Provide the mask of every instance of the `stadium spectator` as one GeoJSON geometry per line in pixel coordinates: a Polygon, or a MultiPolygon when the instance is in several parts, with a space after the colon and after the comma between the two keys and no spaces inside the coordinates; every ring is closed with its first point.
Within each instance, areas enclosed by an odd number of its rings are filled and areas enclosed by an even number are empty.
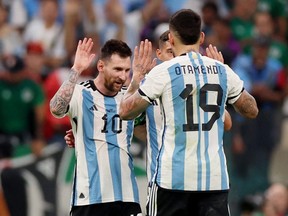
{"type": "Polygon", "coordinates": [[[45,62],[44,49],[41,43],[39,42],[31,42],[33,41],[26,43],[26,51],[23,56],[23,59],[25,63],[25,67],[26,71],[31,78],[42,85],[42,83],[46,76],[45,71],[45,62]]]}
{"type": "Polygon", "coordinates": [[[276,145],[279,141],[279,134],[280,122],[277,120],[280,113],[280,108],[284,98],[284,94],[283,89],[279,88],[278,80],[282,66],[280,62],[275,59],[269,57],[270,41],[267,37],[256,37],[254,41],[251,55],[243,54],[239,55],[232,63],[232,68],[244,81],[244,86],[255,98],[259,107],[259,113],[257,118],[252,121],[240,118],[232,113],[234,126],[233,131],[233,153],[231,173],[234,183],[234,192],[239,195],[235,199],[240,199],[250,194],[261,193],[269,186],[268,169],[272,153],[276,145]]]}
{"type": "Polygon", "coordinates": [[[157,15],[161,5],[162,5],[163,0],[146,1],[144,6],[140,8],[133,11],[127,13],[121,4],[119,0],[107,0],[104,6],[104,15],[105,17],[104,22],[98,22],[99,28],[99,32],[102,44],[106,41],[112,38],[116,38],[127,42],[130,47],[134,47],[139,44],[140,38],[140,34],[145,25],[155,16],[157,15]]]}
{"type": "Polygon", "coordinates": [[[23,34],[23,38],[25,43],[33,42],[37,42],[42,44],[44,51],[45,59],[44,63],[46,67],[46,75],[53,69],[58,67],[62,65],[66,57],[66,53],[64,47],[64,40],[63,27],[57,20],[59,9],[59,3],[55,0],[43,0],[40,4],[40,16],[30,21],[25,27],[23,34]]]}
{"type": "Polygon", "coordinates": [[[287,13],[287,9],[288,9],[287,5],[287,1],[279,0],[258,0],[257,9],[260,11],[265,11],[270,14],[271,14],[275,31],[275,36],[276,34],[278,40],[285,42],[287,39],[287,17],[288,19],[287,13]]]}
{"type": "Polygon", "coordinates": [[[219,51],[221,51],[222,54],[226,64],[231,66],[231,63],[235,58],[241,51],[241,47],[240,43],[236,40],[232,34],[229,22],[229,20],[220,17],[214,21],[210,35],[206,35],[204,43],[204,46],[211,44],[215,45],[219,51]]]}
{"type": "Polygon", "coordinates": [[[16,30],[10,25],[8,17],[9,13],[9,8],[5,5],[2,3],[0,3],[0,58],[1,58],[6,55],[18,55],[22,54],[23,50],[23,40],[21,36],[17,30],[16,30]]]}
{"type": "Polygon", "coordinates": [[[213,24],[220,16],[218,12],[218,8],[217,4],[213,1],[208,1],[204,3],[201,9],[202,9],[202,13],[203,27],[203,31],[207,37],[208,36],[211,34],[213,24]]]}
{"type": "Polygon", "coordinates": [[[243,50],[247,45],[251,43],[251,40],[253,36],[253,29],[254,25],[253,20],[253,16],[256,11],[257,7],[257,0],[236,0],[233,6],[230,17],[230,26],[232,30],[233,37],[239,42],[243,50]]]}
{"type": "Polygon", "coordinates": [[[93,50],[94,54],[99,52],[100,40],[97,29],[97,27],[99,20],[97,20],[97,15],[93,9],[93,0],[86,0],[82,1],[78,0],[65,0],[63,5],[64,15],[63,29],[64,27],[64,39],[65,49],[67,54],[66,59],[67,62],[71,62],[74,57],[76,47],[78,42],[81,38],[88,37],[92,38],[94,43],[93,50]]]}
{"type": "Polygon", "coordinates": [[[45,142],[43,138],[44,100],[45,100],[42,87],[38,84],[29,78],[25,72],[25,66],[23,61],[20,57],[14,56],[6,56],[3,63],[7,71],[6,77],[0,80],[0,116],[1,120],[0,129],[1,142],[0,147],[0,158],[12,158],[14,151],[17,146],[26,144],[30,146],[35,155],[40,156],[42,149],[45,145],[45,142]]]}
{"type": "Polygon", "coordinates": [[[264,198],[265,198],[262,209],[263,213],[263,216],[284,216],[288,214],[288,194],[287,187],[284,185],[280,183],[274,183],[265,191],[264,198]]]}
{"type": "Polygon", "coordinates": [[[277,31],[276,32],[276,27],[273,21],[273,17],[266,11],[259,11],[254,14],[254,24],[255,22],[254,28],[255,36],[261,36],[269,38],[271,41],[270,49],[269,52],[269,56],[276,59],[281,62],[282,66],[288,71],[288,58],[287,60],[288,52],[288,48],[287,44],[283,39],[279,39],[279,35],[277,31]]]}

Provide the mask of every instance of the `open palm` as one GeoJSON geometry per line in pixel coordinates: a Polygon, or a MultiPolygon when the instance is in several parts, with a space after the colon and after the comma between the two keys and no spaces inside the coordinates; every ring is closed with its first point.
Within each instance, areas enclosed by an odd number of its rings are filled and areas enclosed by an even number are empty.
{"type": "Polygon", "coordinates": [[[75,70],[80,73],[89,67],[95,56],[95,54],[91,53],[91,51],[93,47],[93,42],[91,38],[87,39],[88,38],[84,38],[82,42],[82,40],[79,40],[76,52],[75,57],[73,68],[75,70]]]}

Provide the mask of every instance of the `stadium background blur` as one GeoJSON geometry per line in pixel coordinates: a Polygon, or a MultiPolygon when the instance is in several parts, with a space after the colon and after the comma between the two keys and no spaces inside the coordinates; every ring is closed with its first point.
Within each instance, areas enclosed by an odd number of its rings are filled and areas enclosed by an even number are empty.
{"type": "MultiPolygon", "coordinates": [[[[88,36],[94,39],[94,51],[97,55],[99,47],[108,39],[115,38],[125,40],[133,50],[141,39],[149,38],[156,49],[158,37],[168,28],[169,15],[182,8],[190,8],[199,13],[203,20],[203,28],[206,38],[203,49],[211,43],[221,51],[227,64],[244,80],[246,89],[256,98],[260,112],[257,120],[244,120],[231,107],[227,107],[232,116],[233,124],[232,130],[226,133],[224,145],[226,152],[231,181],[230,200],[231,216],[255,215],[276,216],[288,215],[288,177],[286,165],[288,161],[288,96],[287,78],[288,66],[288,0],[73,0],[2,0],[0,4],[0,169],[1,176],[0,197],[0,216],[61,216],[69,214],[69,207],[74,158],[73,150],[66,147],[64,140],[65,131],[71,127],[67,119],[55,119],[50,115],[48,103],[63,81],[67,78],[78,40],[88,36]],[[23,80],[29,80],[39,87],[38,95],[26,110],[17,103],[4,106],[11,92],[22,94],[15,80],[16,78],[21,84],[23,80]],[[21,128],[18,122],[24,122],[21,128]],[[27,111],[27,115],[20,115],[27,111]]],[[[135,169],[138,179],[142,205],[144,208],[146,195],[145,154],[145,144],[134,138],[132,147],[135,169]]],[[[97,75],[95,63],[82,75],[81,80],[85,80],[97,75]]]]}

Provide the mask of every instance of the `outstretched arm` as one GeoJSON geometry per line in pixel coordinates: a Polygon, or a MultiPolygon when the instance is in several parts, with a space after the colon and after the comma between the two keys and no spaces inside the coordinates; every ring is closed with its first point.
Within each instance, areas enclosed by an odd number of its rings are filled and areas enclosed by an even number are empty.
{"type": "Polygon", "coordinates": [[[64,116],[67,110],[69,104],[71,100],[75,86],[77,82],[79,76],[82,72],[83,71],[88,68],[92,61],[95,56],[95,54],[91,54],[91,51],[93,46],[93,42],[91,38],[87,39],[88,38],[84,38],[84,41],[80,40],[78,43],[77,49],[76,51],[74,63],[71,69],[69,79],[64,82],[51,100],[50,103],[50,110],[53,115],[60,118],[64,116]]]}
{"type": "Polygon", "coordinates": [[[156,65],[156,59],[152,59],[152,45],[150,41],[146,40],[141,42],[139,47],[135,47],[134,53],[133,66],[133,76],[130,84],[127,91],[122,100],[120,104],[120,109],[119,114],[121,118],[126,119],[133,119],[146,109],[149,103],[142,98],[137,91],[139,87],[140,82],[144,77],[146,73],[156,65]]]}

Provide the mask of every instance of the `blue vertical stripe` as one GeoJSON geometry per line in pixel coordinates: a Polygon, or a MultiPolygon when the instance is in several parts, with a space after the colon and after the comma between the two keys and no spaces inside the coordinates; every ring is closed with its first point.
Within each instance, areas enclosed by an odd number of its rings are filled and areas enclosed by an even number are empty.
{"type": "Polygon", "coordinates": [[[114,198],[117,200],[122,200],[123,196],[122,189],[123,188],[118,186],[123,184],[122,183],[121,165],[120,152],[120,148],[118,144],[117,135],[118,134],[114,132],[121,128],[119,127],[120,119],[117,115],[117,105],[114,97],[104,97],[104,103],[107,116],[107,127],[108,133],[106,133],[106,139],[108,146],[109,162],[110,166],[110,170],[112,178],[112,182],[114,191],[114,198]]]}
{"type": "Polygon", "coordinates": [[[175,130],[175,135],[174,142],[175,146],[172,158],[172,189],[184,189],[184,175],[185,161],[186,139],[186,133],[183,132],[183,123],[186,122],[185,101],[179,96],[183,89],[185,88],[183,74],[178,75],[174,72],[176,67],[182,68],[179,64],[175,64],[168,69],[171,81],[172,94],[173,102],[173,107],[175,130]]]}
{"type": "MultiPolygon", "coordinates": [[[[197,168],[198,170],[197,175],[198,173],[197,180],[197,189],[198,191],[202,190],[202,166],[201,149],[201,140],[200,142],[201,136],[201,128],[199,128],[198,135],[197,155],[197,168]]],[[[191,62],[194,68],[200,66],[196,64],[193,58],[193,53],[191,52],[188,54],[191,62]]],[[[200,75],[195,72],[195,81],[197,86],[200,86],[199,76],[200,75]]],[[[197,110],[198,122],[201,122],[200,109],[199,105],[198,107],[197,105],[197,110]]],[[[197,99],[196,103],[199,104],[200,93],[201,92],[197,91],[197,99]]]]}
{"type": "MultiPolygon", "coordinates": [[[[228,189],[229,187],[227,180],[228,179],[228,175],[225,162],[226,162],[226,159],[224,154],[223,143],[223,138],[224,126],[221,122],[222,127],[217,127],[219,128],[218,135],[219,151],[218,151],[220,159],[221,169],[221,188],[224,189],[228,189]]],[[[216,63],[216,66],[220,68],[219,78],[219,82],[223,90],[223,97],[221,109],[221,114],[223,114],[225,110],[225,103],[227,99],[227,72],[224,66],[219,64],[220,63],[216,63]]]]}
{"type": "MultiPolygon", "coordinates": [[[[131,172],[130,178],[131,178],[132,185],[133,189],[133,193],[134,199],[136,202],[139,202],[139,194],[137,184],[133,170],[134,170],[134,168],[132,160],[132,156],[130,155],[129,156],[129,165],[131,172]]],[[[130,149],[132,136],[134,128],[134,121],[130,121],[132,120],[128,121],[127,122],[127,137],[128,149],[127,149],[129,153],[130,154],[130,149]]]]}
{"type": "Polygon", "coordinates": [[[134,128],[134,121],[130,121],[132,120],[128,121],[127,122],[127,133],[126,131],[127,141],[126,139],[128,146],[126,147],[128,147],[127,151],[130,152],[131,141],[134,128]]]}
{"type": "MultiPolygon", "coordinates": [[[[209,131],[204,131],[205,136],[204,134],[205,150],[205,155],[206,173],[206,189],[204,190],[209,190],[210,188],[210,169],[211,169],[210,165],[209,150],[208,152],[209,144],[209,131]]],[[[204,84],[208,83],[207,75],[206,72],[207,72],[200,54],[198,52],[197,55],[199,60],[200,66],[201,67],[202,65],[204,70],[203,77],[204,84]]],[[[208,112],[204,112],[204,121],[205,123],[208,122],[208,112]]],[[[207,101],[206,105],[208,103],[207,101]]]]}
{"type": "Polygon", "coordinates": [[[71,206],[74,206],[77,202],[77,198],[78,196],[77,191],[76,187],[77,189],[77,180],[76,182],[77,178],[77,159],[75,162],[75,168],[74,172],[73,185],[72,197],[71,200],[72,198],[71,202],[71,206]]]}
{"type": "MultiPolygon", "coordinates": [[[[94,140],[90,139],[88,139],[89,136],[83,134],[84,140],[85,151],[87,167],[88,172],[90,189],[89,193],[91,194],[95,194],[95,191],[99,191],[99,197],[97,197],[97,199],[102,200],[100,181],[100,179],[99,175],[96,175],[99,173],[98,162],[95,144],[94,140]]],[[[93,106],[93,98],[90,92],[85,90],[82,91],[83,100],[82,105],[83,113],[83,118],[82,122],[83,126],[83,133],[88,134],[94,134],[94,114],[93,112],[89,112],[87,111],[87,107],[89,107],[93,106]]],[[[93,198],[90,195],[90,199],[93,198]]]]}
{"type": "MultiPolygon", "coordinates": [[[[135,202],[139,203],[140,202],[139,199],[139,194],[137,184],[135,174],[134,176],[133,172],[131,172],[131,180],[133,189],[133,193],[135,202]]],[[[131,155],[129,162],[129,166],[131,171],[135,170],[134,169],[134,167],[132,161],[132,157],[131,155]]]]}
{"type": "MultiPolygon", "coordinates": [[[[156,124],[155,122],[154,107],[155,106],[151,105],[146,109],[146,117],[148,118],[149,130],[146,132],[150,135],[148,136],[149,140],[149,143],[151,151],[151,162],[150,167],[147,168],[150,169],[151,177],[152,178],[155,172],[156,164],[156,159],[158,152],[158,137],[156,124]]],[[[149,183],[151,180],[152,179],[148,179],[149,183]]]]}
{"type": "Polygon", "coordinates": [[[166,117],[164,107],[163,109],[162,116],[164,120],[163,132],[161,136],[162,136],[162,140],[161,147],[160,147],[158,155],[156,159],[156,167],[155,171],[156,173],[153,177],[152,175],[152,180],[153,182],[155,178],[157,182],[161,182],[161,176],[162,172],[161,167],[161,163],[163,155],[164,149],[165,151],[164,141],[166,133],[167,128],[166,121],[166,117]]]}

